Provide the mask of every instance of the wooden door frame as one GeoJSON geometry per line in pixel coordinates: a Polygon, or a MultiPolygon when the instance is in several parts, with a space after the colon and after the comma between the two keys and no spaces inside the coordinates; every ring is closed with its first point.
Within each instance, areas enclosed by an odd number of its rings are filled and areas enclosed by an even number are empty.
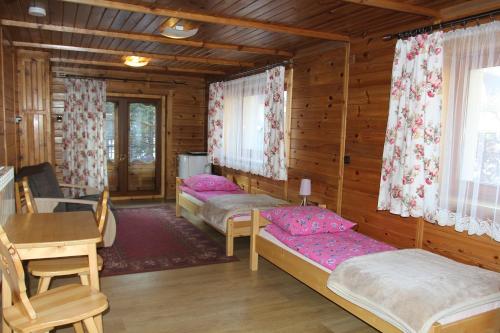
{"type": "Polygon", "coordinates": [[[166,176],[165,163],[166,159],[165,148],[167,144],[165,132],[167,118],[166,109],[166,105],[167,101],[166,96],[162,95],[142,94],[138,94],[118,93],[108,92],[106,97],[110,97],[113,99],[125,98],[148,101],[149,100],[154,100],[158,103],[159,109],[160,120],[157,124],[158,132],[160,136],[160,148],[157,153],[158,159],[157,157],[156,163],[160,163],[160,167],[161,175],[160,180],[156,179],[156,184],[160,186],[160,192],[156,194],[121,195],[111,197],[115,200],[146,199],[157,199],[165,197],[166,189],[166,176]]]}

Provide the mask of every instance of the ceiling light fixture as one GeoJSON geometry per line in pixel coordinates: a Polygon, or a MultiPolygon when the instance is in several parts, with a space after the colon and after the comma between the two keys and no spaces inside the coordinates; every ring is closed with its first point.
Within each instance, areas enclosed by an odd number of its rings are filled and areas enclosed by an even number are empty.
{"type": "Polygon", "coordinates": [[[145,66],[149,63],[150,59],[150,58],[143,57],[137,56],[127,56],[125,57],[124,58],[124,64],[131,67],[141,67],[145,66]]]}
{"type": "Polygon", "coordinates": [[[28,9],[28,11],[29,15],[37,17],[45,17],[46,15],[46,10],[39,2],[35,1],[33,1],[30,5],[28,9]]]}
{"type": "Polygon", "coordinates": [[[160,34],[166,37],[170,38],[179,39],[183,39],[191,37],[195,35],[198,31],[198,26],[189,21],[183,20],[176,18],[168,18],[160,28],[160,34]]]}

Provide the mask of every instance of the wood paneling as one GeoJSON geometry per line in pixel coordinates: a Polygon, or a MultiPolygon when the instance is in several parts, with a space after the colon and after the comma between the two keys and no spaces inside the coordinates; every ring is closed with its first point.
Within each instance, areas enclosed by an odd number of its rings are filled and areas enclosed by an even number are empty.
{"type": "Polygon", "coordinates": [[[52,142],[50,114],[50,93],[49,60],[48,54],[40,52],[22,50],[18,50],[17,56],[18,94],[18,102],[19,114],[22,119],[20,125],[19,135],[20,143],[20,166],[32,165],[47,161],[52,162],[52,142]]]}
{"type": "Polygon", "coordinates": [[[423,248],[469,264],[478,265],[493,270],[500,271],[499,244],[487,237],[469,236],[465,233],[456,232],[452,227],[442,227],[410,218],[405,218],[385,212],[377,211],[377,204],[383,148],[388,114],[394,41],[384,42],[379,39],[367,39],[351,44],[349,91],[346,142],[346,155],[350,157],[351,163],[345,165],[342,207],[343,216],[358,223],[360,232],[402,248],[419,246],[420,242],[423,248]]]}
{"type": "MultiPolygon", "coordinates": [[[[167,140],[165,149],[166,155],[165,160],[166,166],[166,198],[175,198],[175,178],[177,174],[177,154],[188,151],[204,151],[206,146],[205,123],[206,104],[205,97],[205,80],[201,78],[170,75],[162,75],[154,78],[164,81],[149,81],[149,74],[141,73],[132,73],[133,80],[107,79],[107,92],[115,96],[130,96],[137,97],[166,96],[166,116],[166,130],[167,140]]],[[[64,79],[59,75],[65,71],[60,68],[53,68],[52,91],[52,108],[54,132],[53,138],[54,142],[56,172],[58,177],[62,176],[60,167],[62,163],[62,123],[55,122],[55,115],[64,113],[64,102],[65,96],[64,79]]],[[[86,75],[91,75],[92,69],[86,69],[86,75]]],[[[98,76],[98,71],[94,70],[95,75],[98,76]]]]}
{"type": "Polygon", "coordinates": [[[0,165],[10,165],[17,168],[18,162],[17,131],[17,127],[15,123],[15,118],[16,88],[15,84],[16,80],[15,63],[16,59],[15,50],[5,38],[4,33],[4,29],[0,27],[0,165]]]}

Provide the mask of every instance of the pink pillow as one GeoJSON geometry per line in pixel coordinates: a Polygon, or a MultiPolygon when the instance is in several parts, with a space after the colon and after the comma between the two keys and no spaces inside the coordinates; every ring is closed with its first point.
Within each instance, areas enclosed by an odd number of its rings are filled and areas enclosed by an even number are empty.
{"type": "Polygon", "coordinates": [[[201,174],[199,175],[192,176],[184,180],[184,184],[190,188],[198,192],[213,191],[236,191],[241,190],[239,186],[230,181],[225,177],[207,174],[201,174]]]}
{"type": "Polygon", "coordinates": [[[355,223],[349,221],[326,209],[315,206],[290,206],[286,207],[280,207],[262,211],[261,215],[287,232],[292,235],[308,235],[322,233],[332,233],[344,231],[350,229],[356,225],[355,223]]]}

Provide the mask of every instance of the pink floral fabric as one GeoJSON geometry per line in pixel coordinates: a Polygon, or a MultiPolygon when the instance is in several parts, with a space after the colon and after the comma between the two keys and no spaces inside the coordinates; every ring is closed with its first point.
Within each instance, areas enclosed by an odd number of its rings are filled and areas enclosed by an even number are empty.
{"type": "Polygon", "coordinates": [[[270,224],[264,229],[290,248],[325,267],[330,270],[334,270],[339,264],[348,259],[354,257],[379,252],[395,250],[395,248],[382,242],[377,241],[352,230],[348,230],[332,234],[330,233],[324,233],[302,236],[295,236],[291,235],[274,224],[270,224]]]}
{"type": "Polygon", "coordinates": [[[201,174],[199,175],[195,175],[188,178],[183,181],[185,185],[198,192],[211,191],[239,191],[242,189],[237,185],[230,181],[225,177],[215,175],[205,174],[201,174]]]}
{"type": "Polygon", "coordinates": [[[217,165],[221,164],[223,153],[223,119],[224,97],[224,82],[216,82],[209,85],[209,94],[208,117],[208,155],[210,162],[217,165]]]}
{"type": "Polygon", "coordinates": [[[285,70],[284,66],[278,66],[266,71],[267,76],[266,91],[264,110],[265,114],[264,133],[264,167],[263,176],[278,180],[287,180],[287,175],[284,134],[285,132],[285,124],[284,85],[285,70]]]}
{"type": "MultiPolygon", "coordinates": [[[[84,79],[66,78],[65,83],[66,92],[65,107],[63,117],[63,163],[62,167],[63,175],[63,181],[70,184],[92,186],[102,191],[108,182],[107,173],[107,157],[105,149],[104,130],[104,112],[106,97],[106,81],[84,79]]],[[[71,193],[75,195],[83,193],[71,193]]]]}
{"type": "Polygon", "coordinates": [[[215,197],[223,195],[242,194],[243,194],[247,193],[243,190],[239,189],[240,190],[230,191],[205,191],[199,192],[194,190],[187,186],[180,186],[180,189],[184,192],[198,199],[203,202],[205,202],[209,199],[215,197]]]}
{"type": "Polygon", "coordinates": [[[285,231],[292,235],[308,235],[322,233],[334,233],[344,231],[350,229],[356,225],[356,224],[341,217],[333,212],[326,209],[315,206],[288,206],[286,207],[280,207],[261,211],[261,215],[265,218],[278,226],[285,231]]]}
{"type": "Polygon", "coordinates": [[[384,148],[378,206],[378,210],[388,210],[392,213],[407,217],[423,217],[428,220],[433,220],[437,213],[438,201],[438,181],[440,142],[440,124],[442,101],[442,79],[443,57],[442,47],[443,39],[442,32],[437,32],[429,35],[425,34],[398,41],[396,47],[392,73],[392,85],[390,98],[389,115],[384,148]]]}

